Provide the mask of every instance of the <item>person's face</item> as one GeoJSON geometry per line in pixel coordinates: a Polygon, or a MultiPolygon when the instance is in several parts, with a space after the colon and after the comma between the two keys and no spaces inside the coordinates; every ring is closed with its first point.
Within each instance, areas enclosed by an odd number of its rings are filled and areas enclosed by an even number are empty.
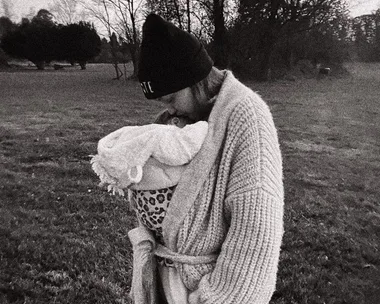
{"type": "Polygon", "coordinates": [[[200,120],[204,115],[205,107],[200,105],[194,96],[190,88],[189,87],[174,93],[173,93],[156,99],[165,104],[169,113],[169,114],[179,116],[185,116],[196,121],[200,120]]]}

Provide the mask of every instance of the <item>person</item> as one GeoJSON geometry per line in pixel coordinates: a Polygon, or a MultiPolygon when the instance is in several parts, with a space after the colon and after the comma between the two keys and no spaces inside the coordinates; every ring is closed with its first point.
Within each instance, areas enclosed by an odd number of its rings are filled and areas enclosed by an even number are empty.
{"type": "Polygon", "coordinates": [[[195,37],[155,14],[149,14],[144,22],[138,76],[144,94],[147,99],[162,102],[170,114],[185,116],[196,121],[208,121],[208,131],[202,146],[181,176],[173,192],[162,221],[162,240],[158,240],[148,227],[142,223],[128,233],[133,247],[133,272],[131,295],[134,303],[205,304],[219,303],[228,304],[264,304],[269,302],[275,289],[280,250],[283,232],[283,205],[284,197],[281,153],[277,133],[269,107],[260,96],[235,78],[231,71],[217,69],[204,47],[195,37]]]}

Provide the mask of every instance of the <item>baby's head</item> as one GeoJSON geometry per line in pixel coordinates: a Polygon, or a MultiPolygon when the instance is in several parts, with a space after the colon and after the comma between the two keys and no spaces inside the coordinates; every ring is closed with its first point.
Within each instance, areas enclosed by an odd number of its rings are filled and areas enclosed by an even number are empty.
{"type": "Polygon", "coordinates": [[[156,117],[155,123],[159,124],[174,125],[180,128],[182,128],[188,124],[192,124],[196,122],[189,118],[184,116],[180,116],[172,115],[166,110],[165,109],[162,113],[161,112],[157,118],[156,117]]]}
{"type": "Polygon", "coordinates": [[[182,128],[186,126],[187,124],[191,124],[195,122],[186,117],[182,116],[175,116],[173,115],[170,120],[165,124],[170,125],[174,125],[180,128],[182,128]]]}

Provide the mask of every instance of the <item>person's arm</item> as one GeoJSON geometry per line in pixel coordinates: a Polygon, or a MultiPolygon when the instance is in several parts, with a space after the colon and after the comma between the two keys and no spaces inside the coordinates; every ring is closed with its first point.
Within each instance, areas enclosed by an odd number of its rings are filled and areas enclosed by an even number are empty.
{"type": "Polygon", "coordinates": [[[240,116],[236,114],[232,119],[232,125],[240,135],[234,139],[227,139],[226,143],[235,146],[230,174],[229,193],[224,205],[230,219],[229,228],[226,238],[222,246],[221,251],[213,271],[202,278],[196,291],[188,297],[191,304],[199,303],[248,304],[263,304],[269,302],[275,287],[277,268],[283,231],[283,200],[281,156],[276,133],[271,116],[268,110],[261,112],[253,112],[249,109],[237,109],[237,113],[245,113],[240,116]]]}
{"type": "Polygon", "coordinates": [[[268,303],[275,287],[275,279],[282,233],[282,213],[280,200],[274,197],[262,189],[258,189],[231,196],[226,203],[231,204],[231,225],[216,264],[214,271],[202,278],[198,288],[199,301],[193,303],[222,303],[259,304],[268,303]]]}

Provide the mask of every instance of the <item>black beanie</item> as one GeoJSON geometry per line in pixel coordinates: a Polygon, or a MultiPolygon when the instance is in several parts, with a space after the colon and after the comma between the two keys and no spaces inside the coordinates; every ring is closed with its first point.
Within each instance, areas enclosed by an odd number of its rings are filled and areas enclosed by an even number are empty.
{"type": "Polygon", "coordinates": [[[176,92],[193,85],[204,79],[209,73],[213,65],[213,62],[202,44],[191,34],[180,29],[171,23],[166,21],[156,14],[149,14],[143,26],[143,36],[141,45],[138,77],[143,91],[147,99],[152,99],[167,95],[176,92]]]}

